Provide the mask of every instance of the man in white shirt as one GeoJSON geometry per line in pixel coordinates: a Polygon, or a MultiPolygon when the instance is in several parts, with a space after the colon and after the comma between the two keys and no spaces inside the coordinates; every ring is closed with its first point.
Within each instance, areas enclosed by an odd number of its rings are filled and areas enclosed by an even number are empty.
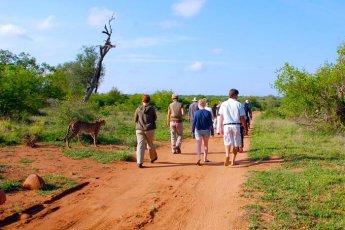
{"type": "Polygon", "coordinates": [[[226,158],[224,164],[227,167],[230,163],[230,155],[231,147],[233,147],[233,157],[230,164],[234,166],[237,153],[241,144],[241,140],[240,127],[241,123],[246,129],[245,113],[243,105],[237,100],[239,92],[237,89],[231,89],[229,92],[229,99],[221,104],[219,111],[220,117],[220,130],[223,135],[223,139],[225,148],[226,158]]]}

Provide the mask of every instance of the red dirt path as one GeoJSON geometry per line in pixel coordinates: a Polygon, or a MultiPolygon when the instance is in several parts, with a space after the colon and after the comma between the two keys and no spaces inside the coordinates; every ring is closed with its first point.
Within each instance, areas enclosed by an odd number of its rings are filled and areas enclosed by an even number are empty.
{"type": "MultiPolygon", "coordinates": [[[[256,165],[246,160],[246,153],[250,139],[250,135],[245,138],[245,152],[238,154],[237,161],[238,165],[223,167],[224,155],[224,149],[222,139],[219,135],[211,139],[209,145],[210,150],[209,157],[210,162],[196,167],[196,145],[194,139],[185,139],[182,148],[182,154],[174,155],[170,153],[169,143],[160,143],[157,162],[150,164],[146,154],[145,168],[139,170],[135,162],[118,162],[107,164],[101,164],[89,159],[77,160],[72,160],[62,155],[61,148],[44,146],[34,149],[21,146],[0,149],[1,163],[8,165],[22,165],[15,176],[10,170],[4,174],[6,178],[16,178],[33,172],[40,175],[49,173],[62,175],[83,182],[90,182],[85,187],[51,203],[42,203],[49,198],[39,196],[33,191],[18,192],[11,194],[7,194],[7,203],[0,207],[1,213],[0,220],[9,215],[17,207],[27,207],[37,204],[43,204],[43,210],[31,215],[22,215],[20,220],[4,227],[4,229],[167,229],[245,229],[249,226],[245,217],[245,211],[241,207],[248,202],[241,196],[241,186],[245,181],[249,169],[267,167],[265,164],[256,165]],[[19,163],[20,158],[36,159],[33,163],[27,164],[19,163]]],[[[117,146],[101,146],[100,149],[113,149],[117,146]]]]}

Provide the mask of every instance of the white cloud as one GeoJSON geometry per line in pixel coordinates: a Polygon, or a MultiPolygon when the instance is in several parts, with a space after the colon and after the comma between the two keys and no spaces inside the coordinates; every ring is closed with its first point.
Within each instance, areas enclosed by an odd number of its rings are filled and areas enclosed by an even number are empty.
{"type": "Polygon", "coordinates": [[[187,71],[195,72],[198,72],[204,69],[204,64],[198,61],[195,61],[194,63],[189,66],[188,66],[184,69],[187,71]]]}
{"type": "Polygon", "coordinates": [[[180,16],[188,18],[189,17],[191,17],[199,13],[203,6],[206,0],[180,0],[179,2],[174,4],[172,7],[172,8],[174,15],[180,16]]]}
{"type": "Polygon", "coordinates": [[[99,8],[96,7],[92,8],[87,20],[88,24],[91,26],[102,26],[108,23],[109,20],[114,13],[114,12],[105,8],[99,8]]]}
{"type": "Polygon", "coordinates": [[[166,29],[167,29],[178,27],[182,25],[176,21],[172,20],[167,20],[165,21],[159,22],[158,25],[163,28],[166,29]]]}
{"type": "Polygon", "coordinates": [[[21,38],[30,39],[30,38],[27,33],[26,30],[19,27],[15,25],[11,24],[7,24],[1,25],[0,23],[0,37],[4,37],[17,38],[21,38]]]}
{"type": "Polygon", "coordinates": [[[45,19],[37,24],[38,29],[45,30],[45,29],[49,29],[53,27],[54,27],[54,23],[53,21],[55,17],[52,15],[49,16],[45,19]]]}
{"type": "Polygon", "coordinates": [[[215,48],[211,50],[212,53],[216,55],[219,55],[224,53],[224,50],[219,48],[215,48]]]}

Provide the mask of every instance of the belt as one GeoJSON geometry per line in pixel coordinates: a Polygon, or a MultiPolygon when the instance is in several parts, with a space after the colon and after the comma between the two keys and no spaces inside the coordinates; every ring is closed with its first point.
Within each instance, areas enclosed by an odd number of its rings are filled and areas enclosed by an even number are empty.
{"type": "Polygon", "coordinates": [[[223,124],[224,126],[227,125],[240,125],[242,123],[227,123],[223,124]]]}
{"type": "Polygon", "coordinates": [[[180,123],[182,123],[182,120],[171,120],[171,122],[180,123]]]}

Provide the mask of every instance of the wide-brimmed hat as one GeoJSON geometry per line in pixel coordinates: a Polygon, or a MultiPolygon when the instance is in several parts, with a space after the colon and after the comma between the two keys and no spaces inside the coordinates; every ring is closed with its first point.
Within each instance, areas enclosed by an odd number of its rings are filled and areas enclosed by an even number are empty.
{"type": "Polygon", "coordinates": [[[197,102],[197,98],[195,96],[192,101],[195,102],[197,102]]]}

